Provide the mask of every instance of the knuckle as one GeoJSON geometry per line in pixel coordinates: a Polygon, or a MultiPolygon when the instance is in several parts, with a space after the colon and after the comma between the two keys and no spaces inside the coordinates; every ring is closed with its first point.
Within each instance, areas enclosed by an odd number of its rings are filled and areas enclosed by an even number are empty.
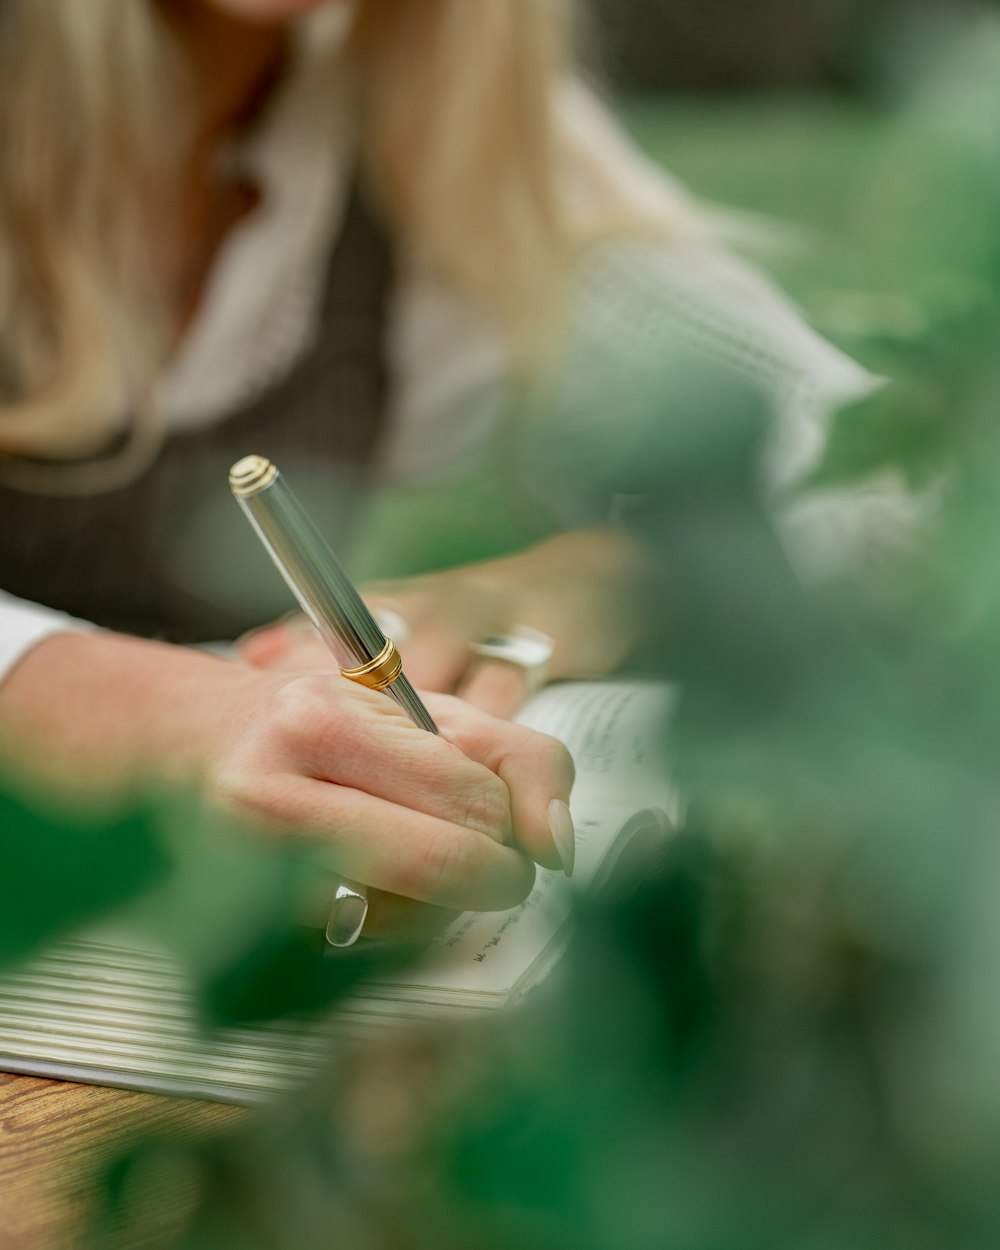
{"type": "Polygon", "coordinates": [[[356,736],[358,706],[340,686],[341,678],[311,673],[284,682],[278,689],[270,707],[269,732],[272,738],[310,756],[317,755],[321,758],[335,758],[356,736]]]}
{"type": "Polygon", "coordinates": [[[293,736],[310,729],[318,717],[322,703],[315,678],[311,676],[299,676],[283,682],[275,692],[270,704],[273,727],[279,732],[293,736]]]}
{"type": "Polygon", "coordinates": [[[532,731],[530,740],[526,745],[526,752],[543,762],[553,775],[568,779],[571,784],[575,777],[575,765],[569,751],[558,739],[539,731],[532,731]]]}
{"type": "Polygon", "coordinates": [[[460,823],[466,827],[488,835],[498,841],[503,841],[511,825],[510,796],[506,786],[496,777],[484,770],[488,775],[478,779],[464,792],[460,823]]]}
{"type": "Polygon", "coordinates": [[[274,830],[290,824],[290,807],[287,793],[280,785],[262,780],[246,768],[234,767],[217,772],[207,788],[207,797],[213,809],[237,823],[250,828],[262,828],[274,830]]]}
{"type": "Polygon", "coordinates": [[[206,797],[211,807],[222,814],[238,818],[250,817],[260,790],[251,786],[247,771],[238,767],[231,767],[226,769],[216,771],[205,784],[206,797]]]}

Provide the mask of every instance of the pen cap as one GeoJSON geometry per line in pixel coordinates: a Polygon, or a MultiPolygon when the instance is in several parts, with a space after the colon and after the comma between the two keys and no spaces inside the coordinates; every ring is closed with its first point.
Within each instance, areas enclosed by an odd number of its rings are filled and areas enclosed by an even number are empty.
{"type": "Polygon", "coordinates": [[[331,549],[283,480],[275,464],[262,456],[247,456],[232,466],[229,477],[231,490],[305,614],[309,617],[343,669],[363,664],[382,651],[387,640],[331,549]]]}

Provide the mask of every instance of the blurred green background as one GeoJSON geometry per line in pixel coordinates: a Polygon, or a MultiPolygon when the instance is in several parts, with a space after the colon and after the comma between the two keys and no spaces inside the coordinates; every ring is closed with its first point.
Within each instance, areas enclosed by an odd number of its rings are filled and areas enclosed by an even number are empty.
{"type": "Polygon", "coordinates": [[[926,311],[914,307],[920,267],[951,266],[971,227],[977,246],[995,202],[996,52],[995,6],[981,0],[763,0],[750,4],[731,0],[635,0],[625,6],[594,0],[587,41],[599,49],[596,72],[620,94],[622,120],[642,148],[706,200],[761,215],[776,226],[773,248],[758,248],[753,259],[772,272],[825,334],[863,356],[882,338],[915,338],[926,329],[926,311]]]}

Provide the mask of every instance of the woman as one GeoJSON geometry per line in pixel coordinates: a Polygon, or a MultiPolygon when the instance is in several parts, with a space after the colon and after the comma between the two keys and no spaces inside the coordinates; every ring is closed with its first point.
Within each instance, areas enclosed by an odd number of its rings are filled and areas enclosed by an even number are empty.
{"type": "MultiPolygon", "coordinates": [[[[9,760],[61,779],[123,787],[152,775],[193,782],[262,822],[334,838],[344,873],[388,893],[444,906],[503,906],[524,890],[530,875],[509,840],[542,863],[572,865],[565,757],[451,703],[431,707],[460,752],[417,735],[381,700],[319,671],[289,678],[283,641],[247,650],[279,671],[261,671],[169,645],[231,636],[274,615],[282,605],[248,549],[223,487],[228,464],[250,451],[275,458],[330,532],[344,526],[360,500],[432,498],[443,481],[479,482],[522,378],[555,373],[547,394],[551,427],[594,420],[578,388],[596,356],[621,371],[632,323],[652,326],[652,360],[660,341],[688,341],[771,382],[788,419],[774,449],[775,479],[792,477],[816,457],[824,411],[862,384],[861,373],[814,337],[767,287],[705,242],[686,202],[633,155],[589,96],[566,76],[562,6],[533,0],[361,0],[354,6],[305,0],[8,0],[0,13],[0,213],[2,362],[0,602],[0,741],[9,760]],[[398,821],[412,830],[406,856],[384,830],[398,821]],[[622,341],[608,330],[606,310],[621,308],[622,341]]],[[[620,605],[638,559],[624,536],[559,492],[526,515],[486,531],[477,552],[505,558],[380,591],[410,628],[403,656],[413,680],[505,712],[524,696],[522,673],[469,648],[481,635],[527,625],[553,638],[552,675],[604,672],[620,660],[630,634],[620,605]]],[[[386,901],[387,928],[407,909],[386,901]]]]}

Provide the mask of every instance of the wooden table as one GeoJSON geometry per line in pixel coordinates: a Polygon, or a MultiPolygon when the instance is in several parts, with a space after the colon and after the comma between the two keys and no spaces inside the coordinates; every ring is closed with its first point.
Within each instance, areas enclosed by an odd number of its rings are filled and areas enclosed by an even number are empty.
{"type": "Polygon", "coordinates": [[[239,1108],[42,1079],[0,1074],[0,1250],[68,1250],[73,1244],[91,1196],[89,1179],[103,1152],[110,1151],[133,1134],[143,1130],[196,1131],[221,1126],[244,1114],[239,1108]]]}

